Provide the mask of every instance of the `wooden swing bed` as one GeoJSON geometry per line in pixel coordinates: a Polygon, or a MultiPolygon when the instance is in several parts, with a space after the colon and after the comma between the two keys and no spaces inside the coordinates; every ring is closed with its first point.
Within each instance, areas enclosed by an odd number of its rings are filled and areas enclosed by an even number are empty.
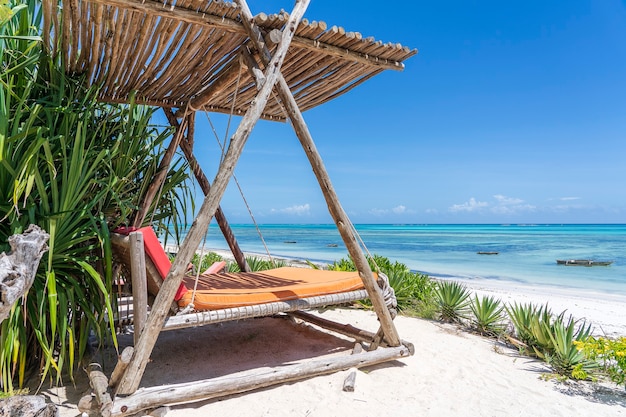
{"type": "Polygon", "coordinates": [[[101,86],[100,100],[115,103],[138,103],[161,107],[176,131],[132,226],[139,230],[113,235],[113,248],[131,269],[135,320],[135,345],[123,351],[109,379],[96,369],[89,372],[98,411],[102,416],[123,416],[169,404],[208,399],[341,370],[393,360],[413,354],[412,344],[401,340],[393,323],[393,300],[385,296],[384,280],[371,270],[353,228],[338,199],[301,112],[331,100],[386,69],[403,70],[403,62],[418,52],[398,44],[384,43],[335,26],[328,28],[324,22],[302,18],[310,0],[297,0],[291,13],[252,15],[245,0],[231,2],[199,0],[62,0],[43,0],[45,42],[53,54],[62,53],[68,72],[85,75],[88,84],[101,86]],[[219,204],[254,124],[260,119],[290,122],[306,154],[326,200],[330,213],[359,273],[284,269],[261,273],[251,273],[219,204]],[[350,336],[367,347],[365,352],[281,367],[271,371],[251,370],[241,375],[156,387],[138,388],[160,331],[274,314],[287,313],[324,328],[350,336]],[[155,198],[176,150],[181,149],[206,197],[172,265],[163,260],[164,253],[151,229],[140,229],[151,201],[155,198]],[[195,111],[218,112],[243,116],[230,141],[213,182],[209,182],[193,154],[195,111]],[[210,273],[202,276],[197,282],[185,278],[186,269],[214,217],[243,273],[239,274],[210,273]],[[316,307],[370,298],[381,328],[375,333],[331,322],[302,311],[316,307]],[[183,308],[191,303],[195,309],[187,314],[169,316],[173,305],[183,308]],[[149,315],[145,310],[149,291],[155,296],[149,315]]]}

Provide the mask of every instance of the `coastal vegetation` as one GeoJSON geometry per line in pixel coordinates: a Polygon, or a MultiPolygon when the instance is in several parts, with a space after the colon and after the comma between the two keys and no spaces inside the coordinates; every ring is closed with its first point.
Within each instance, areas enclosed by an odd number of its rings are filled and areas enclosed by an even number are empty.
{"type": "MultiPolygon", "coordinates": [[[[559,377],[583,380],[605,377],[622,386],[626,380],[626,337],[614,339],[592,337],[592,324],[566,316],[566,311],[555,315],[548,305],[520,304],[516,302],[506,305],[494,297],[473,295],[465,285],[455,281],[435,280],[427,275],[412,271],[404,264],[379,255],[373,255],[369,260],[371,268],[385,273],[395,291],[399,311],[406,315],[438,320],[459,325],[468,330],[497,340],[519,349],[520,353],[545,361],[559,377]]],[[[341,271],[355,271],[356,267],[350,258],[343,258],[326,266],[327,269],[341,271]]],[[[253,271],[278,267],[268,260],[248,256],[247,260],[253,271]]],[[[219,254],[209,253],[201,264],[204,269],[213,262],[224,260],[219,254]]],[[[234,262],[228,262],[229,268],[238,268],[234,262]]],[[[319,268],[319,266],[309,262],[309,266],[319,268]]],[[[369,307],[368,302],[362,302],[362,306],[369,307]]]]}
{"type": "MultiPolygon", "coordinates": [[[[8,237],[22,232],[31,224],[37,224],[49,233],[48,250],[43,257],[33,285],[27,296],[15,305],[9,318],[0,325],[0,385],[3,391],[10,392],[17,386],[22,386],[29,370],[37,373],[42,382],[48,377],[59,383],[65,371],[71,377],[92,340],[115,342],[112,312],[116,309],[113,293],[113,268],[108,231],[131,220],[159,164],[170,131],[150,125],[154,110],[134,105],[109,105],[98,102],[98,88],[84,88],[82,77],[66,74],[61,59],[49,54],[40,33],[41,21],[41,2],[31,0],[16,6],[1,4],[0,25],[0,219],[0,251],[8,251],[8,237]]],[[[186,187],[187,167],[180,159],[171,166],[160,196],[148,211],[148,217],[154,225],[179,224],[191,196],[186,187]]]]}

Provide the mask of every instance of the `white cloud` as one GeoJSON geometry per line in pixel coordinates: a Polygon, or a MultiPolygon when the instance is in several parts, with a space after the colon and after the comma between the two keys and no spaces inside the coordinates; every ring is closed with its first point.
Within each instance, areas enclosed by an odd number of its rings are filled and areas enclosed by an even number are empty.
{"type": "Polygon", "coordinates": [[[407,212],[407,208],[403,205],[400,205],[396,207],[391,209],[395,214],[400,214],[405,213],[407,212]]]}
{"type": "Polygon", "coordinates": [[[578,200],[581,198],[579,197],[563,197],[559,198],[559,200],[564,201],[569,201],[578,200]]]}
{"type": "Polygon", "coordinates": [[[306,215],[310,215],[310,205],[308,203],[301,205],[295,205],[288,207],[280,209],[271,209],[271,213],[280,213],[284,214],[301,216],[306,215]]]}
{"type": "Polygon", "coordinates": [[[480,212],[486,210],[496,214],[513,214],[523,212],[535,211],[536,207],[530,204],[525,203],[523,199],[498,194],[493,196],[494,202],[479,201],[472,197],[468,201],[461,204],[456,204],[447,209],[451,212],[480,212]]]}
{"type": "Polygon", "coordinates": [[[478,201],[473,197],[468,201],[461,204],[456,204],[450,207],[448,211],[455,212],[470,212],[479,211],[486,207],[490,205],[486,202],[482,202],[478,201]]]}
{"type": "Polygon", "coordinates": [[[414,213],[414,211],[410,209],[403,205],[399,205],[390,209],[384,209],[374,208],[369,210],[369,213],[378,216],[386,215],[391,214],[407,214],[414,213]]]}
{"type": "Polygon", "coordinates": [[[518,198],[508,197],[501,195],[498,194],[493,196],[496,200],[498,204],[503,205],[517,205],[522,204],[524,200],[518,198]]]}

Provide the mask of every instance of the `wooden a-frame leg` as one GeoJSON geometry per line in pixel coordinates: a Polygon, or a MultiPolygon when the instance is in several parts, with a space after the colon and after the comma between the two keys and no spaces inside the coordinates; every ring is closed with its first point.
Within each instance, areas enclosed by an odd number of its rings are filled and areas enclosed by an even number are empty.
{"type": "Polygon", "coordinates": [[[280,75],[281,66],[297,27],[308,5],[310,0],[297,0],[293,10],[283,31],[281,40],[272,59],[265,70],[265,81],[246,113],[232,138],[227,152],[219,168],[212,186],[202,205],[196,218],[192,224],[173,264],[161,287],[153,305],[152,311],[136,346],[134,354],[118,387],[116,394],[131,394],[137,390],[155,343],[162,328],[171,302],[183,278],[187,266],[205,234],[209,224],[215,213],[238,160],[252,129],[260,117],[275,84],[280,75]]]}
{"type": "MultiPolygon", "coordinates": [[[[301,112],[283,76],[280,74],[276,85],[280,99],[286,108],[295,131],[303,147],[318,181],[332,217],[351,257],[354,261],[372,301],[373,306],[379,319],[384,338],[390,346],[399,346],[401,342],[396,328],[390,313],[385,304],[382,292],[375,279],[368,262],[361,250],[352,230],[350,222],[338,199],[320,155],[317,150],[301,112]]],[[[265,44],[262,32],[254,23],[252,15],[245,0],[235,0],[242,10],[241,14],[249,36],[255,44],[266,67],[270,64],[270,53],[265,44]]],[[[254,76],[259,73],[251,70],[251,74],[254,76]]]]}

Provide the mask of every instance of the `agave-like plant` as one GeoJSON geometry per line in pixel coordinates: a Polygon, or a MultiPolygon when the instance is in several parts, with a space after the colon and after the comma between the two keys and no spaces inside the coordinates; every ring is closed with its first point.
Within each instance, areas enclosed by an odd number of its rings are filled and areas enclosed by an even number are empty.
{"type": "Polygon", "coordinates": [[[468,308],[470,304],[470,294],[467,288],[461,283],[454,281],[442,281],[438,283],[435,293],[438,306],[440,319],[446,322],[461,322],[467,318],[468,308]]]}
{"type": "Polygon", "coordinates": [[[484,296],[481,298],[474,296],[470,305],[470,308],[472,312],[471,324],[476,331],[482,335],[497,336],[501,335],[506,329],[506,325],[504,322],[504,307],[499,300],[492,296],[484,296]]]}
{"type": "Polygon", "coordinates": [[[536,356],[540,358],[544,358],[544,352],[552,350],[552,343],[548,329],[553,320],[553,315],[548,305],[538,306],[531,303],[525,304],[519,304],[515,303],[505,307],[509,317],[513,324],[515,331],[514,335],[528,347],[525,353],[536,356]]]}
{"type": "Polygon", "coordinates": [[[560,314],[549,327],[546,325],[546,331],[549,335],[551,340],[552,350],[545,353],[546,361],[558,374],[579,379],[586,379],[590,373],[599,368],[599,363],[586,357],[584,353],[578,349],[576,342],[586,340],[589,336],[591,332],[591,325],[586,325],[584,321],[580,324],[570,316],[566,321],[560,314]]]}

